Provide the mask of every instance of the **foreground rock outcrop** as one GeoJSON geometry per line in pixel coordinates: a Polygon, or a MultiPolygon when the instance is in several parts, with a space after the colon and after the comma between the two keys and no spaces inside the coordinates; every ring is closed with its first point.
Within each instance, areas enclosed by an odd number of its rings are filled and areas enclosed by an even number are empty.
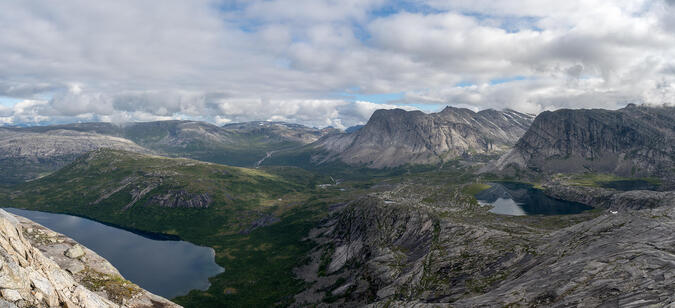
{"type": "Polygon", "coordinates": [[[675,290],[671,287],[675,281],[675,254],[671,253],[675,239],[675,206],[617,214],[607,214],[594,219],[550,234],[547,238],[547,243],[537,248],[538,256],[520,270],[526,270],[519,275],[510,277],[495,289],[481,296],[460,301],[456,305],[461,306],[474,306],[482,303],[509,304],[538,304],[544,306],[566,307],[583,305],[589,307],[605,305],[617,307],[642,307],[653,305],[660,307],[675,303],[675,290]]]}
{"type": "Polygon", "coordinates": [[[10,214],[0,209],[0,307],[140,307],[181,307],[171,302],[149,292],[124,279],[110,263],[92,251],[78,244],[73,240],[22,217],[10,214]]]}
{"type": "Polygon", "coordinates": [[[312,286],[296,296],[296,305],[396,307],[596,307],[604,305],[608,307],[662,307],[675,304],[675,252],[675,203],[640,210],[581,214],[564,216],[513,217],[494,215],[460,196],[448,203],[430,201],[430,197],[414,198],[414,190],[408,190],[406,199],[379,196],[360,199],[345,206],[309,235],[320,245],[310,257],[310,263],[297,269],[297,275],[312,286]]]}

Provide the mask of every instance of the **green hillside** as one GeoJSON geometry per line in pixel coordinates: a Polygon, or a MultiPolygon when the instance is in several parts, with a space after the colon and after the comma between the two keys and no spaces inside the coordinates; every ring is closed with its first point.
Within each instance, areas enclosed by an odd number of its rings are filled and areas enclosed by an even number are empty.
{"type": "Polygon", "coordinates": [[[188,307],[221,306],[267,306],[284,300],[284,296],[298,291],[303,286],[293,277],[291,270],[311,246],[301,240],[321,216],[324,207],[322,199],[331,198],[330,193],[313,191],[317,179],[309,172],[297,168],[275,167],[266,171],[226,166],[187,159],[178,159],[105,149],[88,153],[69,165],[46,177],[23,184],[10,193],[6,190],[0,198],[13,207],[79,215],[134,230],[176,235],[191,242],[212,247],[216,250],[216,262],[225,268],[226,272],[211,279],[212,287],[206,292],[196,291],[175,300],[188,307]],[[280,221],[262,228],[251,228],[253,222],[271,214],[280,221]]]}

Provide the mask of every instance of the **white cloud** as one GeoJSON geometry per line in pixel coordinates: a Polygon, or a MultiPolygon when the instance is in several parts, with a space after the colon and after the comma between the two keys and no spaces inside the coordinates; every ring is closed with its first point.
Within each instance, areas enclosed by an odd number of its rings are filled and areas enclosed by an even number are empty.
{"type": "Polygon", "coordinates": [[[26,102],[0,109],[1,122],[14,124],[50,121],[89,120],[128,121],[177,118],[194,118],[220,123],[251,120],[286,120],[316,126],[347,126],[364,122],[375,109],[398,106],[339,100],[334,97],[354,89],[367,93],[405,93],[401,104],[448,104],[479,108],[512,108],[529,112],[568,107],[593,107],[616,108],[628,102],[673,103],[675,95],[675,5],[669,0],[589,0],[549,1],[538,0],[466,1],[415,0],[399,6],[383,0],[277,0],[269,1],[165,0],[160,6],[153,0],[123,0],[111,2],[72,0],[49,2],[29,0],[0,1],[0,96],[20,98],[26,102]],[[430,6],[433,10],[400,9],[415,6],[430,6]]]}

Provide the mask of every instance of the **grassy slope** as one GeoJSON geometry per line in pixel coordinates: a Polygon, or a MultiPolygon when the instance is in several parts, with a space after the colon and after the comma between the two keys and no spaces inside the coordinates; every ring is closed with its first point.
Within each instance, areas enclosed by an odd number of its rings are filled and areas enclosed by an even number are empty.
{"type": "Polygon", "coordinates": [[[483,183],[474,183],[464,186],[464,187],[462,191],[466,194],[473,196],[482,191],[490,188],[491,186],[487,184],[483,183]]]}
{"type": "MultiPolygon", "coordinates": [[[[217,261],[227,271],[211,279],[213,286],[206,292],[196,291],[175,300],[188,307],[227,306],[267,306],[290,299],[284,296],[295,293],[303,287],[293,276],[291,270],[311,246],[300,240],[321,216],[324,202],[320,198],[330,198],[331,194],[327,192],[310,195],[314,180],[311,174],[296,168],[278,167],[265,171],[224,166],[185,159],[172,159],[111,150],[100,150],[79,159],[72,164],[44,178],[24,184],[14,194],[9,204],[15,207],[80,215],[124,227],[147,231],[174,234],[194,243],[214,247],[217,261]],[[168,208],[145,205],[151,196],[178,189],[194,193],[207,192],[215,201],[206,209],[168,208]],[[281,222],[255,230],[247,235],[238,233],[262,214],[273,213],[282,218],[281,222]],[[144,188],[161,177],[162,183],[126,211],[122,209],[132,198],[130,193],[135,187],[144,188]],[[102,194],[118,188],[125,179],[131,179],[132,184],[97,204],[91,204],[102,194]]],[[[0,200],[8,198],[6,194],[0,200]]]]}
{"type": "MultiPolygon", "coordinates": [[[[313,244],[302,240],[310,229],[324,216],[327,205],[351,199],[367,192],[386,191],[401,183],[416,184],[415,193],[427,195],[422,201],[432,203],[454,202],[455,198],[474,200],[471,193],[488,187],[477,178],[474,169],[453,161],[431,170],[401,169],[397,172],[362,174],[363,179],[349,181],[335,188],[311,189],[315,184],[328,182],[327,176],[317,176],[298,168],[271,166],[258,169],[246,169],[199,162],[185,159],[171,159],[106,150],[96,155],[89,155],[50,176],[23,185],[12,202],[13,206],[43,210],[72,213],[123,226],[148,231],[176,234],[189,241],[215,248],[216,262],[225,268],[225,272],[211,279],[212,286],[206,291],[194,291],[173,300],[187,307],[263,307],[293,303],[293,295],[305,287],[302,282],[295,279],[292,270],[299,263],[304,261],[313,244]],[[156,187],[157,193],[178,188],[193,192],[208,192],[216,201],[207,209],[170,209],[143,205],[148,198],[141,199],[136,205],[125,211],[120,210],[131,199],[129,189],[123,190],[97,205],[89,205],[104,191],[109,191],[124,179],[139,177],[135,182],[141,187],[158,175],[164,175],[163,186],[156,187]],[[281,222],[242,235],[238,232],[246,227],[262,212],[272,213],[282,218],[281,222]]],[[[479,223],[514,233],[524,226],[545,230],[553,230],[592,218],[598,214],[590,212],[577,215],[544,217],[508,217],[487,213],[485,208],[475,205],[476,213],[456,212],[454,219],[467,223],[479,223]]],[[[358,176],[359,169],[345,170],[358,176]]]]}
{"type": "MultiPolygon", "coordinates": [[[[184,157],[233,166],[252,167],[269,152],[303,146],[302,144],[280,137],[261,134],[226,131],[214,125],[204,124],[201,127],[210,132],[202,134],[200,130],[180,129],[181,121],[162,121],[156,122],[139,123],[126,127],[117,126],[107,123],[89,123],[81,125],[76,124],[59,126],[31,127],[22,130],[38,133],[43,133],[49,130],[59,128],[76,131],[96,133],[129,139],[141,146],[166,156],[177,157],[184,157]],[[221,138],[210,139],[209,136],[216,136],[221,138]]],[[[48,174],[77,158],[79,153],[67,156],[47,158],[36,162],[31,160],[13,159],[0,159],[0,171],[3,175],[0,179],[0,185],[13,185],[48,174]]]]}
{"type": "Polygon", "coordinates": [[[312,156],[317,155],[321,156],[326,154],[309,144],[301,147],[294,147],[277,152],[263,162],[263,166],[292,166],[302,168],[309,171],[338,179],[346,180],[359,181],[403,176],[407,174],[424,172],[438,169],[439,165],[405,165],[398,167],[377,169],[373,168],[369,168],[364,165],[350,165],[338,160],[329,161],[318,164],[312,162],[312,156]]]}

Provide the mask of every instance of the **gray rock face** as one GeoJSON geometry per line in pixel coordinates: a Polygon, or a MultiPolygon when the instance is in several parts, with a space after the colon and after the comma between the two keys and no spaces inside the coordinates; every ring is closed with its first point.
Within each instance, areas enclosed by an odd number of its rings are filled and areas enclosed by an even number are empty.
{"type": "Polygon", "coordinates": [[[627,176],[659,176],[666,177],[673,173],[675,154],[673,146],[675,142],[675,107],[651,107],[631,105],[625,108],[614,111],[597,109],[589,110],[560,110],[552,112],[544,112],[537,116],[530,128],[517,143],[512,151],[501,158],[496,165],[496,169],[503,169],[511,165],[543,172],[580,172],[584,171],[607,172],[627,176]]]}
{"type": "Polygon", "coordinates": [[[441,218],[435,209],[424,206],[385,202],[377,198],[369,197],[349,203],[335,218],[328,221],[320,228],[314,231],[315,239],[323,246],[312,255],[313,262],[297,270],[299,276],[309,282],[313,282],[312,287],[296,296],[296,304],[300,306],[335,301],[336,306],[359,306],[381,301],[385,302],[396,299],[411,301],[454,302],[477,289],[490,288],[488,281],[500,281],[507,265],[525,262],[530,256],[526,253],[527,242],[519,238],[513,239],[505,232],[465,223],[452,224],[441,218]]]}
{"type": "Polygon", "coordinates": [[[210,204],[213,201],[207,193],[192,193],[182,190],[172,190],[164,194],[152,196],[148,202],[149,205],[158,205],[163,207],[176,208],[207,208],[210,204]]]}
{"type": "Polygon", "coordinates": [[[349,164],[362,164],[376,168],[397,166],[407,164],[422,164],[439,163],[445,159],[465,155],[484,153],[501,153],[509,149],[525,132],[531,123],[534,116],[509,110],[502,111],[484,110],[477,113],[467,109],[446,107],[442,112],[429,114],[418,111],[405,111],[400,109],[376,111],[365,126],[353,133],[327,136],[317,142],[316,147],[326,153],[312,157],[315,163],[338,159],[349,164]]]}
{"type": "Polygon", "coordinates": [[[672,287],[675,276],[675,256],[670,251],[675,238],[672,231],[675,227],[675,206],[618,214],[607,214],[592,220],[550,234],[547,239],[548,243],[538,247],[538,256],[526,266],[518,277],[511,276],[497,288],[483,295],[455,302],[456,307],[470,307],[485,303],[495,306],[510,305],[533,305],[556,307],[585,306],[644,307],[652,305],[660,307],[675,303],[675,291],[672,287]]]}
{"type": "Polygon", "coordinates": [[[144,153],[152,152],[127,139],[93,133],[57,129],[42,133],[19,130],[0,129],[0,171],[3,175],[2,181],[9,182],[15,182],[37,177],[43,173],[55,170],[65,165],[84,153],[101,148],[109,148],[144,153]]]}
{"type": "Polygon", "coordinates": [[[335,134],[341,132],[337,129],[328,127],[321,129],[309,127],[302,125],[283,122],[257,121],[251,121],[253,122],[235,123],[223,125],[223,128],[232,131],[253,135],[268,136],[268,138],[277,138],[302,144],[308,144],[316,141],[322,137],[331,134],[335,134]]]}
{"type": "Polygon", "coordinates": [[[79,258],[85,255],[85,253],[82,248],[78,245],[75,245],[65,251],[65,255],[70,258],[74,259],[79,258]]]}
{"type": "Polygon", "coordinates": [[[85,248],[70,239],[43,227],[27,219],[0,210],[0,307],[94,307],[181,307],[163,298],[155,295],[123,279],[119,273],[112,265],[92,251],[85,248]],[[64,256],[75,250],[80,259],[64,256]]]}
{"type": "MultiPolygon", "coordinates": [[[[586,215],[586,220],[560,229],[542,229],[536,226],[543,217],[508,217],[493,215],[460,200],[442,206],[430,204],[412,197],[405,201],[393,198],[370,197],[354,201],[309,234],[320,246],[312,254],[310,263],[297,269],[298,276],[311,283],[311,287],[296,296],[296,305],[399,307],[595,307],[603,305],[622,307],[664,306],[675,302],[675,256],[672,252],[675,236],[675,204],[665,204],[659,208],[586,215]]],[[[570,219],[563,215],[558,220],[570,219]]]]}

